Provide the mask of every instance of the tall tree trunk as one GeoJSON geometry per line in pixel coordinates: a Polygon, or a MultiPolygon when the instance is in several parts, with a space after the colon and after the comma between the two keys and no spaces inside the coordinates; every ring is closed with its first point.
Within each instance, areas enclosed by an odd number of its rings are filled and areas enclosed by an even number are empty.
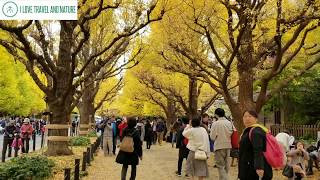
{"type": "Polygon", "coordinates": [[[198,105],[198,92],[197,81],[195,77],[191,76],[189,76],[189,109],[188,116],[191,120],[194,117],[196,117],[198,113],[197,111],[198,105]]]}
{"type": "Polygon", "coordinates": [[[86,83],[85,81],[85,86],[82,91],[83,92],[82,97],[82,101],[80,102],[78,107],[80,115],[80,127],[79,134],[82,135],[87,135],[89,131],[92,124],[94,124],[95,109],[94,104],[94,97],[95,99],[94,90],[94,85],[92,81],[93,81],[93,78],[89,78],[90,80],[89,79],[86,83]]]}
{"type": "MultiPolygon", "coordinates": [[[[235,104],[231,102],[227,102],[231,111],[235,124],[239,131],[242,131],[244,128],[242,117],[243,113],[247,110],[256,110],[256,105],[253,99],[254,95],[253,84],[254,86],[254,78],[255,72],[254,74],[253,68],[255,67],[255,63],[253,58],[252,53],[254,49],[252,45],[252,28],[247,28],[244,33],[241,40],[242,44],[239,50],[238,61],[237,67],[239,80],[238,95],[238,103],[235,104]]],[[[250,23],[252,21],[249,16],[246,22],[250,23]]]]}
{"type": "Polygon", "coordinates": [[[51,124],[56,127],[48,128],[48,150],[45,154],[54,156],[57,155],[69,155],[73,153],[68,147],[69,142],[66,140],[68,135],[68,129],[58,126],[61,125],[66,125],[71,122],[69,122],[72,109],[71,109],[73,101],[73,96],[75,92],[75,88],[72,84],[73,78],[71,54],[73,33],[74,26],[72,21],[60,21],[61,26],[60,35],[59,51],[57,64],[57,68],[55,78],[55,82],[50,93],[47,93],[47,101],[49,109],[52,114],[49,119],[51,124]]]}
{"type": "Polygon", "coordinates": [[[173,124],[176,120],[176,110],[175,103],[173,99],[167,98],[167,123],[169,125],[173,124]]]}
{"type": "Polygon", "coordinates": [[[80,115],[80,124],[79,135],[83,136],[87,135],[90,129],[90,125],[95,122],[94,121],[95,110],[94,105],[94,99],[91,98],[91,94],[92,96],[90,89],[88,88],[83,91],[82,101],[79,103],[78,107],[80,115]]]}
{"type": "MultiPolygon", "coordinates": [[[[84,76],[89,78],[84,82],[84,86],[82,88],[81,86],[82,95],[81,100],[78,106],[79,111],[80,115],[80,124],[79,135],[83,136],[87,135],[90,129],[91,124],[94,123],[95,107],[94,108],[95,89],[94,74],[91,74],[92,70],[93,70],[94,66],[91,62],[87,67],[84,72],[84,76]]],[[[85,63],[88,61],[91,48],[89,44],[85,44],[83,48],[83,52],[84,62],[85,63]]]]}
{"type": "MultiPolygon", "coordinates": [[[[62,125],[60,124],[66,125],[68,124],[70,119],[71,113],[70,113],[68,105],[63,102],[64,101],[58,100],[54,100],[57,98],[48,97],[48,104],[49,110],[52,114],[49,116],[49,120],[50,124],[57,124],[62,125]]],[[[68,147],[69,142],[66,140],[50,140],[49,138],[48,143],[48,149],[46,153],[46,155],[53,156],[66,155],[70,155],[73,153],[72,152],[68,147]]],[[[69,129],[66,128],[62,129],[48,129],[48,138],[52,137],[53,136],[57,137],[62,136],[61,138],[66,138],[68,135],[68,130],[69,129]]]]}

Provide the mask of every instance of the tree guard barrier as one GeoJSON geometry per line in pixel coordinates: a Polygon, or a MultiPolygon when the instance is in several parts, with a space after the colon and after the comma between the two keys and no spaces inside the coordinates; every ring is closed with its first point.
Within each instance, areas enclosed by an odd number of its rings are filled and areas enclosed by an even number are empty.
{"type": "MultiPolygon", "coordinates": [[[[68,130],[71,126],[68,124],[47,124],[46,127],[49,130],[47,131],[52,130],[64,130],[64,129],[68,130]]],[[[48,132],[48,136],[47,139],[48,141],[61,142],[66,142],[70,141],[70,137],[68,136],[50,136],[48,132]]]]}

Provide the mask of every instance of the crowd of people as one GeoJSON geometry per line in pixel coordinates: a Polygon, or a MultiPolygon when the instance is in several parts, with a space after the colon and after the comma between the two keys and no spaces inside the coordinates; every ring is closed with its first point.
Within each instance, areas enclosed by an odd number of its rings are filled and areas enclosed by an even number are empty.
{"type": "MultiPolygon", "coordinates": [[[[320,151],[320,139],[317,143],[306,148],[304,143],[295,139],[287,129],[279,133],[275,136],[270,137],[270,133],[267,128],[258,124],[258,114],[254,111],[244,111],[243,117],[244,131],[239,135],[231,119],[226,117],[225,111],[220,108],[216,108],[213,118],[206,114],[190,118],[184,117],[178,118],[173,124],[167,124],[164,118],[159,117],[151,118],[129,117],[117,117],[113,116],[103,119],[96,124],[96,131],[101,134],[102,138],[101,145],[105,156],[109,156],[116,155],[116,149],[119,148],[116,158],[117,163],[122,164],[121,179],[125,180],[129,164],[131,167],[131,173],[130,180],[134,180],[136,176],[137,166],[143,158],[143,147],[145,143],[146,150],[151,149],[151,146],[156,144],[163,145],[163,141],[167,141],[174,148],[178,148],[177,166],[176,175],[180,177],[182,176],[183,161],[186,160],[185,177],[196,177],[200,180],[209,177],[208,160],[211,153],[214,153],[215,166],[218,170],[219,180],[226,180],[230,179],[229,174],[230,166],[234,166],[234,160],[238,161],[238,179],[243,180],[268,180],[273,178],[273,169],[282,169],[282,174],[289,179],[295,180],[299,180],[309,175],[314,175],[314,165],[319,171],[320,151]],[[283,166],[276,166],[277,157],[282,161],[283,166]],[[270,156],[270,152],[275,152],[274,157],[270,156]],[[276,146],[279,149],[272,151],[276,146]],[[280,158],[276,155],[282,153],[280,158]],[[275,142],[271,141],[274,138],[275,142]]],[[[13,148],[16,155],[20,149],[24,153],[28,153],[29,149],[29,142],[33,134],[43,134],[45,130],[46,121],[34,119],[15,117],[16,118],[1,119],[0,123],[3,130],[3,139],[2,162],[5,161],[6,153],[8,150],[8,157],[11,157],[13,148]]],[[[75,130],[78,125],[75,123],[75,130]]]]}
{"type": "Polygon", "coordinates": [[[6,156],[7,151],[8,153],[8,157],[12,157],[12,150],[13,148],[15,154],[14,154],[16,157],[20,149],[22,153],[29,153],[30,139],[34,137],[31,135],[37,134],[39,135],[44,133],[45,129],[46,121],[45,121],[41,119],[36,119],[25,117],[7,117],[9,118],[5,118],[1,119],[1,124],[3,136],[2,162],[5,162],[6,156]]]}
{"type": "Polygon", "coordinates": [[[236,140],[239,145],[234,145],[234,134],[238,133],[232,121],[226,117],[225,111],[220,108],[216,108],[213,118],[206,114],[191,118],[183,117],[179,118],[172,124],[168,128],[163,118],[153,118],[153,119],[129,117],[118,118],[112,117],[102,120],[96,127],[98,132],[102,133],[103,139],[102,146],[105,156],[110,155],[116,155],[116,148],[119,147],[119,152],[116,157],[116,162],[122,164],[121,179],[125,180],[129,164],[131,167],[131,173],[130,180],[134,180],[136,176],[137,165],[143,156],[143,143],[145,140],[146,150],[150,149],[152,145],[157,144],[162,145],[164,140],[170,143],[174,147],[178,149],[177,165],[176,176],[182,176],[182,168],[184,159],[186,160],[185,177],[196,177],[201,180],[209,177],[208,160],[210,153],[214,153],[215,158],[215,166],[218,170],[220,180],[230,180],[229,173],[230,168],[236,159],[238,163],[238,179],[243,180],[268,180],[273,178],[273,170],[278,168],[272,160],[281,161],[283,174],[290,179],[298,180],[313,174],[313,163],[319,170],[320,151],[320,140],[315,146],[311,146],[306,149],[304,143],[297,140],[287,131],[282,132],[273,137],[278,145],[279,149],[274,151],[280,153],[284,156],[276,160],[277,155],[270,157],[270,146],[274,143],[269,135],[269,131],[263,126],[258,124],[258,114],[254,111],[245,111],[243,115],[243,123],[245,128],[242,133],[236,140]]]}

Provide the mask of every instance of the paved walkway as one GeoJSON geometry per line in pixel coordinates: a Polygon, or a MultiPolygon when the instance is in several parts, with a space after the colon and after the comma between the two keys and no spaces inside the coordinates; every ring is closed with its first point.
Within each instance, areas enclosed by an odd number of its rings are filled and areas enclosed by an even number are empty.
{"type": "MultiPolygon", "coordinates": [[[[187,178],[183,177],[177,177],[175,174],[177,164],[177,160],[178,150],[173,148],[172,149],[170,144],[164,144],[163,146],[155,145],[151,147],[151,150],[144,149],[143,161],[138,165],[137,170],[137,176],[136,180],[183,180],[187,178]]],[[[89,168],[89,176],[82,178],[85,180],[120,180],[121,165],[115,162],[115,156],[104,157],[101,149],[92,164],[89,168]]],[[[213,168],[213,156],[209,160],[209,169],[210,175],[209,180],[218,180],[218,172],[216,168],[213,168]]],[[[237,174],[237,168],[232,166],[230,174],[231,175],[230,180],[236,180],[237,174]]],[[[286,179],[282,177],[281,172],[274,171],[274,180],[283,180],[286,179]]],[[[316,180],[316,177],[310,177],[306,179],[316,180]]],[[[130,169],[128,172],[127,179],[129,179],[130,173],[130,169]]],[[[186,166],[184,161],[183,168],[186,166]]]]}

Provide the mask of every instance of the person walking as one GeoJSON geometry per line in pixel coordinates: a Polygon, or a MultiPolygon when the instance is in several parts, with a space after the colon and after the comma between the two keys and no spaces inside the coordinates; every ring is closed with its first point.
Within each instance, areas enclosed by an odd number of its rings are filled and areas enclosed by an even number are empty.
{"type": "Polygon", "coordinates": [[[188,139],[188,141],[187,148],[190,150],[188,155],[187,162],[187,174],[193,177],[198,177],[199,180],[203,180],[205,178],[209,176],[209,174],[207,160],[202,160],[196,159],[195,154],[199,152],[200,151],[204,151],[208,159],[210,151],[209,139],[208,134],[205,128],[201,127],[200,126],[201,122],[201,118],[197,116],[192,119],[189,123],[184,130],[182,134],[184,137],[188,139]]]}
{"type": "Polygon", "coordinates": [[[138,124],[137,122],[136,128],[139,133],[141,142],[145,141],[144,140],[145,132],[145,128],[143,123],[141,119],[138,119],[138,124]]]}
{"type": "Polygon", "coordinates": [[[229,168],[230,157],[229,159],[230,153],[230,151],[232,147],[231,142],[231,136],[233,131],[233,127],[231,122],[227,119],[225,117],[225,112],[222,108],[218,108],[215,110],[215,114],[218,118],[218,120],[213,123],[212,128],[210,132],[210,137],[214,142],[215,163],[218,169],[219,175],[219,179],[222,180],[227,180],[229,179],[229,175],[228,175],[230,167],[229,168]]]}
{"type": "Polygon", "coordinates": [[[250,130],[257,123],[258,119],[258,114],[254,111],[248,110],[243,113],[243,121],[245,128],[241,137],[240,144],[239,152],[238,175],[239,180],[271,180],[273,176],[272,168],[271,167],[266,160],[263,154],[264,151],[266,151],[266,134],[264,130],[259,127],[256,127],[252,130],[251,137],[249,137],[250,130]]]}
{"type": "Polygon", "coordinates": [[[151,148],[153,137],[153,132],[152,127],[149,120],[147,120],[146,124],[144,130],[145,128],[145,134],[146,148],[149,149],[151,148]]]}
{"type": "Polygon", "coordinates": [[[112,152],[114,156],[116,154],[117,140],[117,122],[114,116],[111,118],[112,137],[112,152]]]}
{"type": "Polygon", "coordinates": [[[7,125],[4,130],[3,141],[2,158],[2,162],[5,162],[5,158],[7,149],[8,149],[8,157],[11,157],[12,153],[12,147],[11,147],[14,137],[15,131],[16,133],[16,128],[14,124],[15,122],[14,120],[10,120],[8,124],[7,125]]]}
{"type": "Polygon", "coordinates": [[[105,120],[108,122],[105,122],[105,127],[103,131],[103,146],[104,156],[110,155],[112,146],[112,140],[113,134],[112,127],[112,123],[111,119],[109,120],[105,120]]]}
{"type": "MultiPolygon", "coordinates": [[[[188,118],[187,117],[183,117],[182,120],[182,126],[177,130],[176,143],[176,148],[180,149],[179,150],[178,159],[178,170],[176,171],[176,175],[180,177],[181,175],[182,177],[182,167],[183,159],[187,159],[189,153],[189,149],[187,147],[188,141],[189,140],[182,135],[182,134],[185,128],[189,122],[188,118]]],[[[188,177],[188,174],[185,175],[188,177]]]]}
{"type": "Polygon", "coordinates": [[[23,145],[22,149],[22,153],[28,153],[29,151],[29,142],[33,132],[34,131],[31,124],[30,125],[30,120],[29,118],[25,118],[23,122],[23,125],[21,127],[21,136],[23,145]]]}
{"type": "Polygon", "coordinates": [[[156,125],[156,130],[157,134],[158,142],[160,146],[162,145],[163,137],[165,129],[165,127],[164,122],[160,119],[159,119],[156,125]]]}
{"type": "Polygon", "coordinates": [[[156,128],[157,126],[157,122],[155,118],[152,123],[153,135],[153,144],[156,144],[157,140],[157,132],[156,128]]]}
{"type": "Polygon", "coordinates": [[[133,117],[128,117],[127,122],[128,127],[123,130],[122,138],[127,137],[125,136],[132,137],[133,141],[133,152],[124,152],[120,147],[120,150],[116,158],[116,162],[123,165],[122,167],[121,176],[121,180],[126,180],[126,176],[129,164],[130,166],[131,164],[131,173],[130,180],[135,180],[136,176],[136,172],[137,170],[136,168],[139,163],[139,159],[142,160],[143,151],[142,150],[142,146],[139,133],[138,132],[135,128],[135,127],[137,123],[135,118],[133,117]]]}
{"type": "Polygon", "coordinates": [[[177,139],[177,131],[180,129],[181,123],[179,120],[176,120],[172,125],[170,129],[170,130],[172,134],[171,139],[171,143],[173,149],[175,143],[177,139]]]}

